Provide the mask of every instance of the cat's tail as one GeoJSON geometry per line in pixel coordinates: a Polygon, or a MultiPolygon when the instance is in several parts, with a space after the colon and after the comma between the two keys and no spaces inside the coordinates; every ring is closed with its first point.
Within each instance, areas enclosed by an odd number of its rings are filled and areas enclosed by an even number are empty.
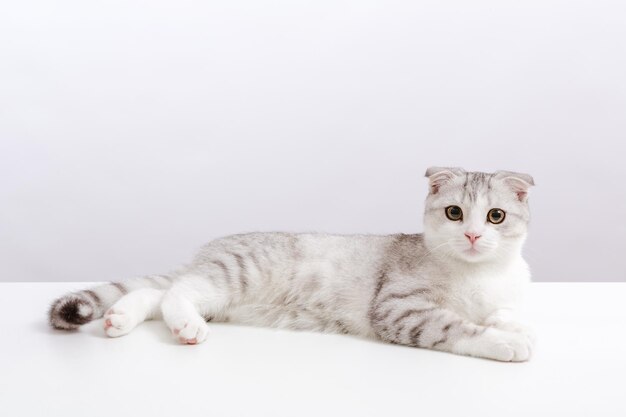
{"type": "Polygon", "coordinates": [[[151,275],[143,277],[130,279],[122,283],[116,282],[101,285],[85,290],[69,293],[55,300],[49,310],[49,324],[56,329],[72,330],[91,321],[102,317],[109,307],[127,293],[142,288],[150,288],[165,289],[171,287],[172,277],[165,275],[151,275]]]}

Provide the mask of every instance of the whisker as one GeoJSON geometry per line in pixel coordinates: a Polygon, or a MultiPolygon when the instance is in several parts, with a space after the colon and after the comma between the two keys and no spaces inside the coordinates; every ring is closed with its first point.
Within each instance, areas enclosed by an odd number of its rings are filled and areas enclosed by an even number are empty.
{"type": "Polygon", "coordinates": [[[416,267],[420,266],[425,259],[434,252],[438,249],[445,246],[445,245],[449,245],[450,241],[447,241],[443,243],[430,250],[419,259],[416,265],[416,267]]]}

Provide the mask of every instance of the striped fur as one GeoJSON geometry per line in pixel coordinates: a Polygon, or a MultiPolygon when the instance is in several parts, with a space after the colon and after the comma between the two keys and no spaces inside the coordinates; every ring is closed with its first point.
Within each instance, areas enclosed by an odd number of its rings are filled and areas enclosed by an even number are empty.
{"type": "Polygon", "coordinates": [[[254,233],[221,238],[206,245],[188,266],[168,276],[150,276],[119,283],[113,283],[66,295],[53,303],[50,312],[50,323],[54,328],[71,329],[103,316],[106,334],[114,337],[126,334],[144,320],[162,317],[180,343],[193,344],[202,342],[208,334],[207,321],[212,321],[351,334],[379,339],[392,343],[507,361],[528,360],[533,338],[526,328],[511,319],[519,304],[525,283],[529,280],[528,268],[521,256],[529,215],[526,195],[532,180],[529,176],[506,171],[492,174],[466,172],[458,168],[432,168],[427,171],[431,190],[426,201],[424,234],[381,236],[361,235],[345,236],[318,234],[254,233]],[[499,225],[488,223],[486,215],[492,207],[507,212],[506,220],[499,225]],[[446,219],[445,207],[455,204],[463,209],[463,222],[446,219]],[[469,232],[479,235],[479,239],[470,244],[464,235],[469,232]]]}

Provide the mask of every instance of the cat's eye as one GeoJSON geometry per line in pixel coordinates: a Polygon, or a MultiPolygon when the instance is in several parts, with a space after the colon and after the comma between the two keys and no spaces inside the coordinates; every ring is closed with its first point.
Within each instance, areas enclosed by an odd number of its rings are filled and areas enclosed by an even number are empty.
{"type": "Polygon", "coordinates": [[[462,220],[463,216],[463,213],[461,208],[455,205],[451,206],[449,206],[445,208],[445,212],[446,216],[449,220],[456,221],[462,220]]]}
{"type": "Polygon", "coordinates": [[[487,219],[490,223],[497,224],[501,223],[505,220],[506,214],[503,210],[498,208],[494,208],[489,211],[487,215],[487,219]]]}

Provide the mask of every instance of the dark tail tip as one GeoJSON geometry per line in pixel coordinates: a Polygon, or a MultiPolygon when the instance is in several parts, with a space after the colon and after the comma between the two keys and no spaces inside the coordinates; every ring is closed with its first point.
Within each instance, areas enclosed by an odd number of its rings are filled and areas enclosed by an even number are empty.
{"type": "Polygon", "coordinates": [[[94,306],[88,301],[75,294],[70,294],[56,300],[51,306],[49,312],[49,322],[51,326],[57,329],[68,330],[72,330],[92,320],[94,316],[94,306]]]}

